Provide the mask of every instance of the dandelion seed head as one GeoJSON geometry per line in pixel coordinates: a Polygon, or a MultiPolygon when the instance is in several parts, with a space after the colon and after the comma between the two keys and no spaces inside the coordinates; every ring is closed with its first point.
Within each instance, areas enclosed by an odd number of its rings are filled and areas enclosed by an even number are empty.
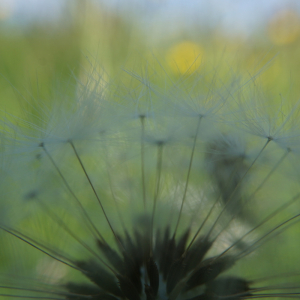
{"type": "MultiPolygon", "coordinates": [[[[281,245],[298,231],[300,193],[296,184],[291,191],[281,175],[288,167],[298,143],[297,123],[292,120],[293,111],[287,116],[264,114],[254,105],[250,109],[243,103],[236,110],[236,82],[217,89],[215,80],[211,85],[199,84],[201,78],[190,83],[183,77],[174,83],[167,75],[160,85],[151,82],[151,76],[128,72],[138,83],[135,88],[121,89],[114,94],[105,90],[109,83],[99,86],[81,86],[72,102],[58,103],[51,108],[41,108],[41,124],[18,119],[16,124],[5,121],[8,129],[3,134],[2,168],[5,175],[0,182],[2,192],[0,229],[5,241],[3,251],[7,257],[18,257],[18,250],[31,258],[11,259],[11,264],[4,268],[9,283],[0,287],[10,297],[66,299],[151,300],[214,300],[224,298],[234,300],[253,298],[298,296],[300,285],[294,287],[284,284],[274,292],[274,280],[264,286],[262,278],[256,287],[253,279],[280,274],[281,266],[273,261],[292,257],[289,261],[299,262],[293,251],[281,245]],[[15,275],[28,277],[29,287],[15,275]],[[277,249],[273,249],[277,241],[281,242],[277,249]]],[[[291,264],[286,271],[295,270],[291,264]]]]}

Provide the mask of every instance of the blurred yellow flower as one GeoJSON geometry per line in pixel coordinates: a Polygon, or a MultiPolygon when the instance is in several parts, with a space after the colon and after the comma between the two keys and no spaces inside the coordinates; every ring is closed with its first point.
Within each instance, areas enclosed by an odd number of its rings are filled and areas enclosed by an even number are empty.
{"type": "Polygon", "coordinates": [[[200,66],[201,62],[204,52],[203,48],[199,45],[195,43],[188,41],[184,41],[170,48],[167,52],[166,58],[167,62],[170,67],[175,73],[184,74],[190,74],[196,71],[200,66]]]}
{"type": "Polygon", "coordinates": [[[300,33],[300,17],[296,12],[289,9],[290,10],[283,10],[276,14],[271,20],[269,24],[268,30],[268,34],[272,42],[277,45],[282,45],[289,44],[295,41],[299,37],[300,33]]]}

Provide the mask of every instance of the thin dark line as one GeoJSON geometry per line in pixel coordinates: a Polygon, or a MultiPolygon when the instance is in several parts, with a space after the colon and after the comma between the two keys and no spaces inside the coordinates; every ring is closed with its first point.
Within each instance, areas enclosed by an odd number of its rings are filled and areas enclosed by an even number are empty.
{"type": "Polygon", "coordinates": [[[297,218],[300,217],[300,214],[298,214],[294,216],[281,223],[268,232],[256,241],[246,250],[242,251],[237,259],[240,259],[254,251],[255,249],[249,251],[250,248],[251,249],[255,245],[264,239],[269,235],[284,225],[297,218]],[[247,252],[244,255],[242,255],[242,253],[247,252]]]}
{"type": "MultiPolygon", "coordinates": [[[[23,234],[15,230],[9,229],[6,228],[1,225],[0,224],[0,228],[6,232],[12,235],[26,243],[31,246],[35,248],[41,252],[54,259],[72,268],[85,273],[85,271],[70,264],[65,261],[62,260],[49,253],[32,243],[40,244],[35,241],[32,240],[31,238],[27,237],[23,234]],[[33,242],[28,241],[30,240],[33,241],[33,242]],[[18,233],[14,233],[14,231],[16,232],[18,233]],[[23,235],[24,237],[24,238],[22,237],[23,235]]],[[[65,257],[64,257],[65,259],[70,260],[65,257]]],[[[57,254],[62,257],[64,256],[57,254]]],[[[47,247],[43,246],[44,247],[47,249],[47,247]]]]}
{"type": "Polygon", "coordinates": [[[195,152],[196,144],[200,127],[201,119],[202,121],[202,116],[199,116],[196,129],[195,136],[191,153],[189,165],[188,170],[185,187],[182,200],[180,209],[179,214],[175,228],[173,236],[173,239],[176,239],[175,238],[180,221],[182,213],[184,203],[186,198],[188,187],[190,174],[191,172],[194,154],[195,152]]]}
{"type": "Polygon", "coordinates": [[[41,201],[38,198],[38,202],[46,212],[47,213],[50,215],[50,219],[51,218],[55,221],[68,233],[81,245],[97,258],[99,261],[111,271],[115,274],[114,270],[107,264],[103,261],[103,259],[85,243],[74,234],[72,230],[54,213],[41,201]]]}
{"type": "Polygon", "coordinates": [[[145,116],[143,115],[140,116],[141,126],[141,172],[142,182],[143,198],[144,208],[146,211],[146,192],[145,173],[145,144],[144,140],[145,132],[145,116]]]}
{"type": "MultiPolygon", "coordinates": [[[[78,198],[75,194],[70,186],[64,176],[60,170],[52,157],[46,148],[44,144],[41,144],[41,146],[50,160],[56,170],[63,181],[66,187],[69,191],[76,201],[85,217],[98,235],[103,242],[105,241],[103,237],[95,226],[78,198]]],[[[91,231],[94,236],[95,236],[93,232],[91,231]]]]}
{"type": "Polygon", "coordinates": [[[225,205],[215,221],[211,228],[207,234],[207,238],[209,237],[216,225],[219,220],[229,204],[233,198],[233,196],[241,184],[243,180],[260,156],[272,139],[270,138],[268,138],[265,144],[259,152],[253,161],[244,174],[241,178],[238,183],[235,187],[228,199],[225,205]]]}
{"type": "Polygon", "coordinates": [[[69,142],[72,148],[79,163],[90,185],[93,191],[100,206],[107,222],[112,232],[116,239],[116,240],[120,241],[119,240],[111,224],[105,211],[102,203],[99,197],[91,180],[83,164],[82,160],[81,160],[77,151],[75,147],[73,142],[70,140],[69,142]]]}
{"type": "Polygon", "coordinates": [[[150,235],[150,254],[152,254],[153,235],[154,227],[154,221],[156,209],[156,206],[160,188],[160,182],[162,166],[162,161],[163,147],[163,143],[159,143],[157,146],[157,154],[156,179],[156,185],[154,197],[153,202],[153,207],[151,220],[150,235]]]}

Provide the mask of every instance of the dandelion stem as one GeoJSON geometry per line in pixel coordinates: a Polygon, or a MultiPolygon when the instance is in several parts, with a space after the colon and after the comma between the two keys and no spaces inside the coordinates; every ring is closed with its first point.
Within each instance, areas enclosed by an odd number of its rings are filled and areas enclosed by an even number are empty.
{"type": "Polygon", "coordinates": [[[105,218],[112,232],[116,239],[117,240],[119,241],[115,232],[111,224],[105,211],[101,201],[90,178],[83,164],[82,160],[81,160],[77,151],[72,141],[69,141],[70,144],[80,165],[91,187],[101,208],[105,218]]]}
{"type": "Polygon", "coordinates": [[[109,183],[109,185],[112,197],[113,198],[117,213],[120,221],[123,227],[124,229],[125,227],[124,221],[119,209],[116,198],[115,193],[113,187],[110,171],[111,168],[108,157],[108,150],[106,144],[107,143],[103,143],[104,148],[104,152],[106,157],[105,161],[106,161],[107,176],[109,183]]]}
{"type": "Polygon", "coordinates": [[[145,135],[145,115],[140,115],[141,127],[141,174],[142,184],[143,198],[144,208],[146,211],[146,193],[145,174],[145,143],[144,139],[145,135]]]}
{"type": "Polygon", "coordinates": [[[107,168],[107,174],[110,188],[112,196],[113,199],[115,204],[118,217],[124,229],[125,229],[125,225],[122,215],[118,206],[118,205],[115,194],[113,188],[111,177],[110,173],[108,169],[108,165],[107,168]]]}
{"type": "Polygon", "coordinates": [[[202,118],[202,115],[200,115],[198,120],[196,130],[191,153],[190,159],[187,176],[182,200],[178,218],[174,232],[173,237],[174,240],[175,238],[180,221],[182,213],[183,206],[186,198],[189,181],[189,179],[192,167],[193,159],[195,151],[197,139],[199,131],[202,118]]]}
{"type": "Polygon", "coordinates": [[[241,184],[243,180],[251,169],[260,156],[272,139],[273,138],[268,138],[265,144],[259,152],[244,174],[241,178],[238,183],[235,187],[228,199],[222,210],[215,221],[210,230],[208,231],[207,236],[208,237],[209,237],[216,225],[226,209],[229,204],[233,198],[234,195],[237,190],[241,184]]]}
{"type": "Polygon", "coordinates": [[[43,203],[40,199],[36,199],[39,201],[37,201],[42,208],[50,217],[53,220],[60,226],[72,237],[81,245],[92,254],[105,266],[111,271],[114,273],[114,272],[110,266],[104,262],[102,258],[85,243],[77,237],[71,229],[54,213],[47,207],[45,203],[43,203]]]}
{"type": "Polygon", "coordinates": [[[206,216],[204,220],[201,224],[197,231],[194,235],[191,241],[186,249],[183,254],[182,257],[184,257],[189,250],[196,239],[198,235],[209,218],[214,208],[218,202],[219,198],[218,196],[218,199],[215,201],[210,210],[206,216]]]}
{"type": "Polygon", "coordinates": [[[151,220],[150,237],[150,249],[151,253],[149,254],[152,254],[152,249],[154,225],[154,221],[156,209],[157,199],[159,194],[160,188],[160,182],[162,166],[163,146],[163,142],[158,142],[157,149],[157,157],[156,176],[156,185],[153,202],[153,207],[151,220]]]}
{"type": "MultiPolygon", "coordinates": [[[[298,193],[289,201],[285,203],[278,208],[272,213],[264,219],[264,220],[254,227],[240,238],[234,243],[219,255],[216,259],[218,259],[228,252],[228,251],[234,247],[239,243],[247,236],[251,233],[253,232],[267,222],[277,215],[277,214],[281,212],[300,198],[300,193],[298,193]]],[[[218,236],[220,235],[219,233],[218,236]]],[[[215,239],[216,241],[216,238],[215,239]]]]}
{"type": "Polygon", "coordinates": [[[249,251],[249,249],[253,248],[255,245],[264,239],[269,235],[275,231],[280,228],[284,225],[300,217],[300,214],[296,214],[296,215],[281,223],[272,229],[255,242],[246,250],[242,251],[239,255],[238,259],[240,259],[254,251],[255,249],[249,251]],[[243,255],[241,254],[245,252],[245,254],[243,255]]]}
{"type": "MultiPolygon", "coordinates": [[[[286,151],[284,154],[278,161],[272,169],[257,188],[248,198],[245,203],[246,203],[251,200],[258,191],[267,181],[279,166],[284,160],[291,151],[290,149],[287,149],[287,153],[286,151]]],[[[215,240],[219,237],[224,230],[228,227],[233,220],[236,215],[241,211],[243,207],[241,207],[230,220],[227,224],[227,225],[222,228],[222,229],[217,235],[214,239],[215,240]]],[[[296,200],[298,198],[297,195],[295,199],[295,196],[292,201],[296,200]]],[[[282,206],[285,207],[285,204],[282,206]]],[[[278,210],[277,214],[279,212],[278,210]]],[[[253,228],[252,232],[254,230],[253,228]]],[[[290,203],[289,201],[288,203],[290,203]]],[[[257,228],[256,226],[255,228],[257,228]]]]}
{"type": "MultiPolygon", "coordinates": [[[[9,286],[0,286],[0,288],[4,289],[8,289],[24,291],[32,292],[37,293],[52,294],[62,296],[78,296],[78,294],[63,292],[59,292],[43,290],[33,289],[29,288],[25,288],[9,286]]],[[[58,299],[60,298],[55,298],[39,297],[39,299],[58,299]]],[[[85,298],[90,299],[90,296],[80,295],[81,297],[85,298]]],[[[8,296],[10,296],[9,294],[8,296]]]]}
{"type": "Polygon", "coordinates": [[[236,191],[241,184],[243,180],[251,169],[260,156],[272,139],[272,138],[269,137],[266,142],[265,144],[259,152],[258,154],[248,168],[244,174],[241,178],[236,186],[232,192],[225,206],[229,203],[236,191]]]}
{"type": "MultiPolygon", "coordinates": [[[[228,204],[233,197],[234,194],[240,184],[259,157],[272,139],[270,138],[269,137],[267,141],[256,157],[244,174],[241,178],[239,182],[231,194],[227,202],[209,231],[206,236],[207,240],[216,225],[221,216],[224,212],[225,211],[228,204]]],[[[184,256],[190,248],[196,239],[201,230],[211,214],[215,207],[218,202],[221,195],[218,196],[218,197],[211,208],[205,219],[202,223],[193,237],[189,245],[183,255],[184,256]]],[[[234,174],[232,173],[230,177],[234,174]]]]}
{"type": "MultiPolygon", "coordinates": [[[[95,226],[78,198],[75,194],[62,173],[54,160],[46,148],[44,144],[41,144],[42,149],[43,149],[47,156],[50,160],[55,169],[58,173],[62,180],[64,184],[70,193],[76,201],[80,208],[80,210],[83,214],[84,218],[88,221],[99,237],[103,242],[105,241],[103,237],[95,226]]],[[[91,231],[93,235],[94,235],[93,231],[91,231]]]]}
{"type": "Polygon", "coordinates": [[[272,169],[268,174],[263,180],[253,193],[251,194],[247,200],[248,201],[260,190],[267,181],[280,165],[285,159],[291,151],[291,150],[289,147],[287,150],[278,161],[272,169]]]}
{"type": "MultiPolygon", "coordinates": [[[[0,225],[0,228],[4,231],[26,243],[36,249],[43,253],[59,262],[60,262],[68,266],[81,272],[85,273],[85,271],[77,267],[76,267],[69,263],[59,258],[44,250],[37,246],[39,244],[30,238],[15,230],[6,228],[4,226],[0,225]]],[[[54,253],[57,255],[63,257],[61,254],[54,253]]],[[[65,257],[64,258],[64,259],[69,260],[71,260],[65,257]]],[[[53,252],[55,251],[51,250],[49,250],[53,252]]],[[[47,248],[44,246],[43,246],[43,247],[47,248]]]]}
{"type": "MultiPolygon", "coordinates": [[[[204,220],[198,229],[190,243],[185,252],[187,252],[190,248],[197,237],[207,221],[212,213],[216,205],[219,201],[221,197],[221,192],[218,197],[216,199],[214,203],[210,209],[204,220]]],[[[233,171],[231,173],[229,178],[229,182],[231,181],[238,167],[238,162],[237,162],[235,167],[233,171]]]]}

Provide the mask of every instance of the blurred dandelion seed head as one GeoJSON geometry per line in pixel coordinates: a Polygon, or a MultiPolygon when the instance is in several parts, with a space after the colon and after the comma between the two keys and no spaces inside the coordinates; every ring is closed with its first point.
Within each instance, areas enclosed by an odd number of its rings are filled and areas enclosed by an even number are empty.
{"type": "MultiPolygon", "coordinates": [[[[62,299],[149,300],[162,299],[205,300],[277,297],[298,297],[300,288],[295,268],[299,263],[297,250],[286,247],[299,229],[299,187],[290,170],[298,164],[299,132],[297,108],[286,114],[279,110],[263,110],[251,93],[235,76],[220,87],[217,78],[211,81],[198,74],[196,61],[185,60],[176,63],[177,71],[186,74],[174,80],[167,74],[161,79],[145,72],[143,76],[127,71],[137,83],[129,87],[120,84],[116,90],[107,77],[82,84],[79,80],[77,94],[72,100],[67,98],[47,108],[41,107],[27,121],[16,118],[16,123],[3,119],[2,143],[1,214],[0,228],[3,241],[3,258],[9,257],[11,263],[3,266],[3,281],[0,285],[0,296],[14,298],[62,299]],[[193,78],[186,76],[193,67],[193,78]],[[281,285],[274,287],[279,277],[281,285]]],[[[172,55],[180,55],[184,51],[194,54],[202,50],[189,43],[180,46],[172,55]]]]}

